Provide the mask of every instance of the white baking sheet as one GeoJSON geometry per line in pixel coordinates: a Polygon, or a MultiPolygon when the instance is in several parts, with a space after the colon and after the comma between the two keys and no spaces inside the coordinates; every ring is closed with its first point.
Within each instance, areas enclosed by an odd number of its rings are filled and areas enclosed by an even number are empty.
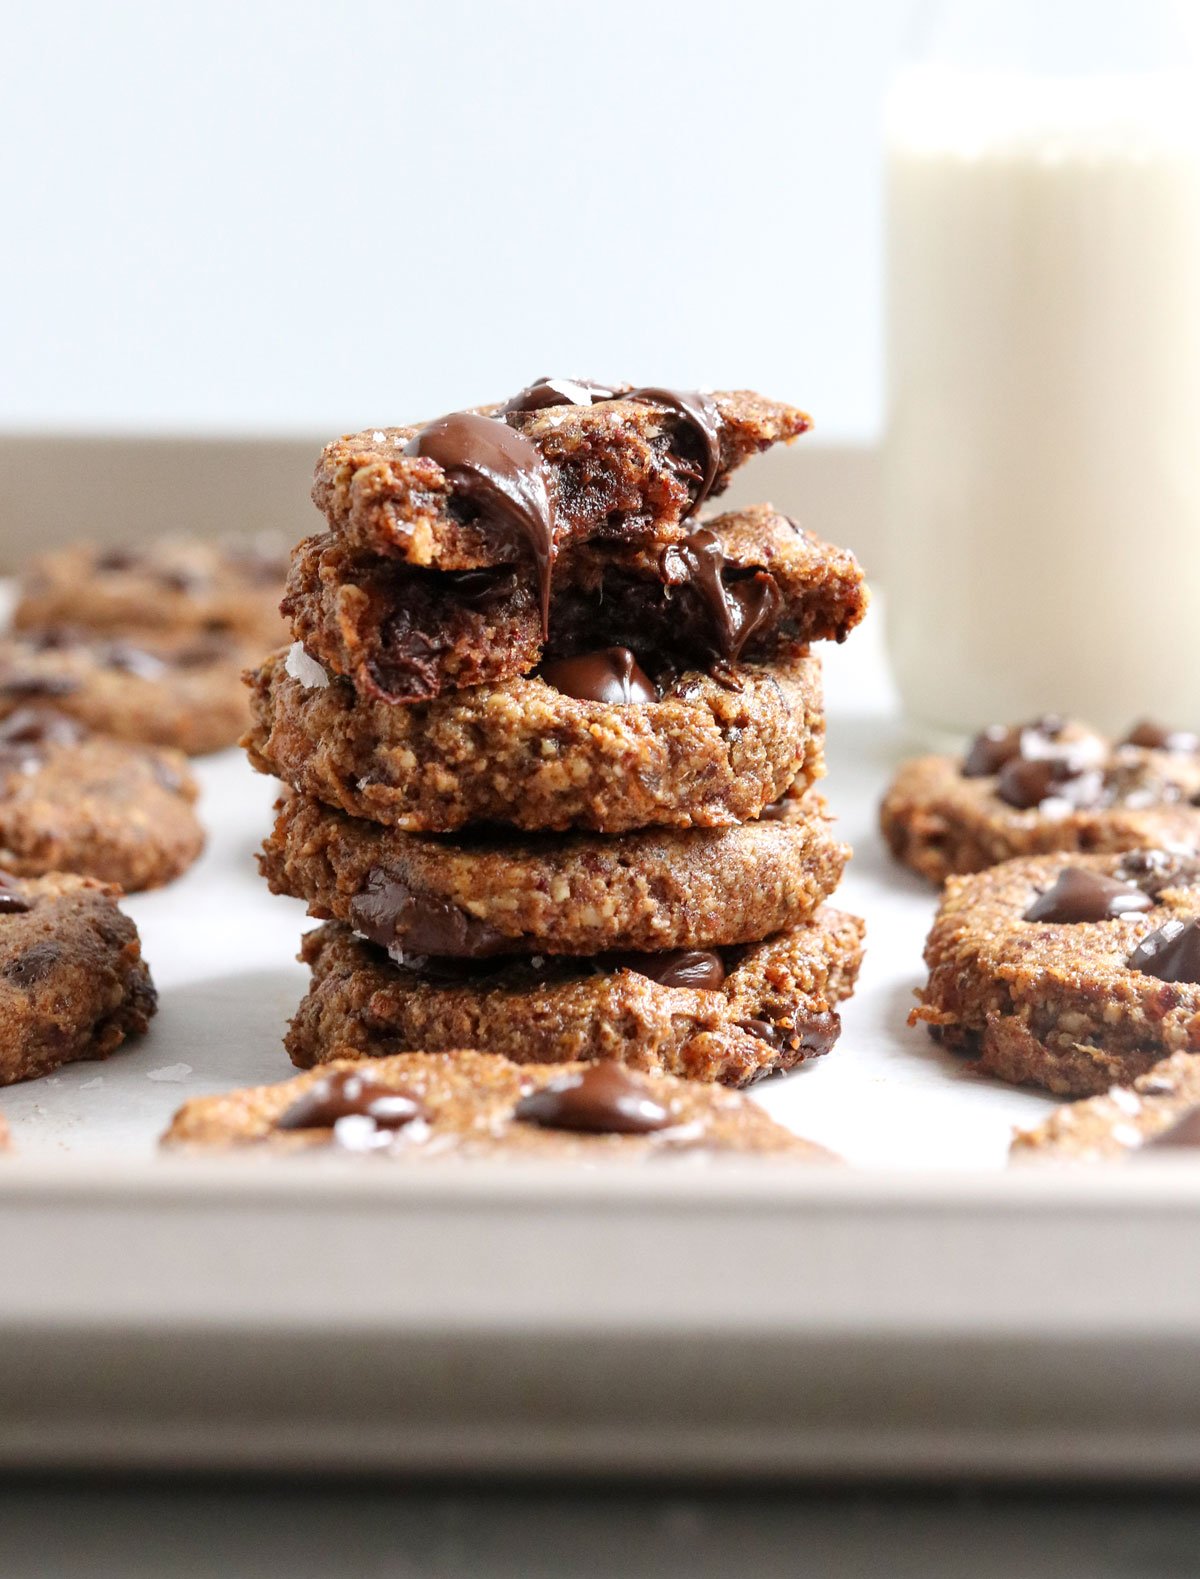
{"type": "MultiPolygon", "coordinates": [[[[192,872],[166,889],[127,900],[160,992],[160,1011],[149,1035],[111,1057],[0,1092],[21,1155],[149,1155],[175,1108],[186,1096],[287,1078],[293,1071],[279,1040],[286,1021],[305,988],[306,972],[294,961],[299,934],[309,923],[299,903],[271,895],[257,874],[252,855],[269,823],[274,788],[233,751],[198,762],[210,848],[192,872]]],[[[833,1053],[815,1064],[756,1088],[755,1095],[777,1118],[859,1164],[903,1167],[994,1168],[1002,1166],[1012,1125],[1036,1122],[1050,1105],[1047,1098],[981,1078],[904,1023],[914,987],[922,978],[921,949],[934,907],[930,890],[889,861],[876,830],[875,807],[892,766],[906,748],[883,664],[879,609],[845,647],[826,649],[830,774],[825,791],[856,854],[835,903],[862,914],[868,922],[868,949],[858,993],[843,1011],[844,1033],[833,1053]]]]}

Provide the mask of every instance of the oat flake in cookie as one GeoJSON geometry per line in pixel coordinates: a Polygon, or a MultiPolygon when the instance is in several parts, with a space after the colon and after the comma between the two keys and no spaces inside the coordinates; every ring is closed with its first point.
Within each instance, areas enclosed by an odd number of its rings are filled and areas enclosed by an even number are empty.
{"type": "Polygon", "coordinates": [[[475,962],[415,958],[399,965],[340,923],[331,923],[305,935],[301,957],[312,969],[312,983],[284,1039],[294,1063],[305,1068],[347,1052],[380,1056],[404,1049],[444,1051],[469,1043],[523,1062],[618,1059],[633,1068],[730,1085],[745,1085],[829,1053],[840,1032],[837,1006],[852,993],[863,952],[863,923],[854,916],[825,907],[814,918],[761,942],[735,948],[602,955],[588,959],[505,959],[475,962]]]}
{"type": "Polygon", "coordinates": [[[145,1032],[156,1005],[156,997],[133,922],[117,908],[118,890],[89,879],[60,874],[25,880],[0,872],[0,1085],[48,1074],[67,1062],[106,1057],[130,1035],[145,1032]]]}
{"type": "Polygon", "coordinates": [[[515,1064],[500,1056],[465,1049],[438,1053],[405,1053],[363,1063],[344,1058],[284,1083],[191,1100],[179,1112],[162,1140],[165,1147],[195,1151],[254,1146],[258,1152],[314,1152],[322,1156],[360,1154],[401,1162],[504,1157],[588,1162],[715,1158],[736,1155],[800,1162],[832,1162],[831,1154],[781,1127],[753,1102],[733,1092],[656,1075],[578,1064],[515,1064]]]}
{"type": "Polygon", "coordinates": [[[128,892],[157,887],[177,877],[194,862],[204,847],[204,832],[193,808],[199,791],[182,754],[92,734],[75,719],[42,706],[26,706],[0,720],[0,868],[23,877],[68,871],[116,884],[128,892]]]}
{"type": "Polygon", "coordinates": [[[980,1070],[1010,1081],[1040,1085],[1062,1096],[1088,1096],[1136,1079],[1172,1053],[1200,1050],[1200,861],[1188,854],[1140,849],[1121,855],[1044,855],[1012,860],[977,874],[950,878],[924,952],[930,978],[911,1017],[952,1049],[973,1055],[980,1070]]]}
{"type": "Polygon", "coordinates": [[[881,828],[894,857],[936,883],[951,873],[972,873],[1016,856],[1053,851],[1102,852],[1166,846],[1200,851],[1200,751],[1189,750],[1187,734],[1143,723],[1120,743],[1110,742],[1080,723],[1049,716],[1020,726],[993,726],[975,738],[963,758],[925,756],[902,764],[881,804],[881,828]]]}

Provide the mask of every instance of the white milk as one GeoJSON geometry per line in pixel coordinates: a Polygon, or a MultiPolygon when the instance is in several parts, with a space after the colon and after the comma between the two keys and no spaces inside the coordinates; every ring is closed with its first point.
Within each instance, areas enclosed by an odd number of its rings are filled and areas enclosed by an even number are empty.
{"type": "Polygon", "coordinates": [[[1115,731],[1143,713],[1180,726],[1200,727],[1200,159],[1195,88],[1180,77],[1055,82],[926,68],[907,73],[893,97],[888,135],[889,371],[887,616],[894,670],[909,716],[926,733],[960,731],[1049,711],[1068,712],[1115,731]]]}

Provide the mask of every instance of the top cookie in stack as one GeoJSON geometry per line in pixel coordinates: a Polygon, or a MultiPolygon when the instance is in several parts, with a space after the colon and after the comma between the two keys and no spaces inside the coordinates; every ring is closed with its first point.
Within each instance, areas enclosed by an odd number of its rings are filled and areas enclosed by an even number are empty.
{"type": "Polygon", "coordinates": [[[794,1010],[824,1025],[857,964],[858,924],[816,908],[837,883],[846,856],[810,787],[823,771],[820,672],[809,642],[844,638],[863,615],[867,595],[854,557],[817,540],[766,505],[698,521],[696,513],[746,458],[809,427],[803,412],[747,392],[702,394],[542,379],[504,404],[455,413],[424,426],[372,430],[330,444],[318,464],[314,494],[328,527],[295,549],[284,607],[297,640],[254,676],[250,758],[290,786],[263,860],[272,887],[306,898],[313,914],[334,920],[305,946],[316,980],[288,1043],[299,1063],[357,1051],[478,1045],[549,1060],[615,1053],[648,1066],[741,1080],[811,1053],[794,1010]],[[370,982],[394,1002],[387,1026],[369,1025],[354,992],[370,982]],[[631,972],[673,1001],[618,1005],[612,995],[631,972]],[[703,954],[686,983],[662,978],[667,950],[703,954]],[[749,1021],[772,1027],[751,1058],[728,1055],[749,1021]],[[724,1038],[716,1057],[684,1054],[697,1036],[724,1038]],[[611,956],[632,952],[655,961],[652,971],[611,956]],[[671,1023],[656,1041],[644,1021],[671,1023]],[[497,823],[538,836],[497,835],[497,823]],[[767,966],[749,959],[769,943],[767,966]]]}

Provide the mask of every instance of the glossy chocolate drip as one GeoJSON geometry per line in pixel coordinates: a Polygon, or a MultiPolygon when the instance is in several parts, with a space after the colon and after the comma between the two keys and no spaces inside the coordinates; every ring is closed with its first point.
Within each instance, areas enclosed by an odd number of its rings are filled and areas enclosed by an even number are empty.
{"type": "Polygon", "coordinates": [[[536,560],[541,594],[543,637],[548,637],[551,578],[557,549],[554,514],[546,467],[538,451],[525,437],[502,421],[465,411],[443,416],[418,432],[406,447],[405,454],[433,459],[443,470],[457,493],[477,506],[485,517],[498,518],[524,535],[536,560]]]}
{"type": "Polygon", "coordinates": [[[368,1075],[351,1070],[339,1070],[311,1085],[276,1121],[276,1128],[282,1130],[301,1130],[333,1127],[341,1120],[352,1117],[369,1119],[379,1129],[396,1130],[419,1118],[427,1116],[422,1103],[412,1094],[387,1086],[368,1075]]]}
{"type": "Polygon", "coordinates": [[[381,868],[372,868],[363,889],[349,901],[349,916],[352,926],[364,936],[394,954],[464,958],[485,958],[512,948],[512,943],[487,923],[472,916],[448,900],[428,894],[413,893],[402,880],[381,868]]]}
{"type": "Polygon", "coordinates": [[[1142,1151],[1160,1149],[1200,1149],[1200,1103],[1186,1112],[1167,1129],[1143,1144],[1142,1151]]]}
{"type": "Polygon", "coordinates": [[[728,564],[720,538],[707,527],[698,527],[683,543],[667,547],[662,556],[662,574],[668,586],[678,587],[688,585],[694,587],[708,613],[715,631],[717,649],[725,659],[737,659],[753,636],[774,621],[783,605],[782,595],[773,576],[766,569],[729,579],[725,573],[728,564]]]}
{"type": "Polygon", "coordinates": [[[1194,753],[1200,751],[1200,735],[1189,731],[1173,729],[1151,720],[1143,719],[1136,723],[1121,743],[1148,749],[1157,749],[1183,753],[1194,753]]]}
{"type": "Polygon", "coordinates": [[[579,700],[616,704],[648,703],[657,701],[658,693],[654,684],[638,663],[631,650],[625,647],[612,647],[602,650],[546,663],[541,670],[541,678],[560,693],[579,700]]]}
{"type": "Polygon", "coordinates": [[[545,377],[535,381],[509,400],[501,409],[504,415],[532,412],[558,406],[571,405],[587,406],[614,398],[615,390],[590,380],[545,377]]]}
{"type": "Polygon", "coordinates": [[[694,513],[710,494],[717,478],[721,461],[721,431],[722,421],[719,410],[710,396],[700,391],[683,391],[654,387],[643,387],[619,394],[615,398],[660,406],[677,414],[699,440],[701,446],[702,466],[699,489],[689,508],[688,514],[694,513]]]}
{"type": "Polygon", "coordinates": [[[822,1011],[803,1018],[796,1018],[792,1024],[759,1018],[748,1019],[737,1022],[738,1027],[780,1051],[799,1051],[808,1056],[820,1056],[828,1052],[836,1042],[841,1028],[839,1016],[833,1011],[822,1011]]]}
{"type": "Polygon", "coordinates": [[[596,1133],[641,1134],[669,1128],[674,1120],[668,1108],[656,1098],[648,1084],[616,1061],[604,1060],[589,1065],[585,1070],[556,1079],[519,1100],[514,1110],[514,1119],[548,1128],[596,1133]]]}
{"type": "Polygon", "coordinates": [[[1127,959],[1129,968],[1155,977],[1165,982],[1195,984],[1200,983],[1200,920],[1172,918],[1142,940],[1127,959]]]}
{"type": "Polygon", "coordinates": [[[1060,872],[1053,886],[1039,896],[1025,913],[1023,919],[1028,922],[1077,924],[1097,922],[1126,914],[1146,911],[1153,908],[1153,900],[1142,890],[1085,868],[1067,867],[1060,872]]]}
{"type": "Polygon", "coordinates": [[[615,969],[629,969],[665,987],[718,990],[727,978],[724,963],[717,952],[705,950],[675,950],[658,953],[629,953],[612,956],[612,964],[615,969]]]}

